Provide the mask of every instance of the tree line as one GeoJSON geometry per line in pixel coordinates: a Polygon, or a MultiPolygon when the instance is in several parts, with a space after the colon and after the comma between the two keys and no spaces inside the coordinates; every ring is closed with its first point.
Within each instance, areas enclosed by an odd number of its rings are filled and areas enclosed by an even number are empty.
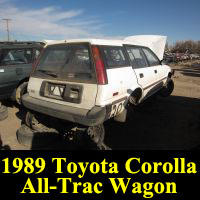
{"type": "Polygon", "coordinates": [[[170,50],[170,52],[175,53],[185,53],[196,54],[200,54],[200,39],[199,41],[187,40],[185,41],[178,41],[174,44],[173,45],[169,45],[167,42],[166,46],[166,50],[170,50]]]}

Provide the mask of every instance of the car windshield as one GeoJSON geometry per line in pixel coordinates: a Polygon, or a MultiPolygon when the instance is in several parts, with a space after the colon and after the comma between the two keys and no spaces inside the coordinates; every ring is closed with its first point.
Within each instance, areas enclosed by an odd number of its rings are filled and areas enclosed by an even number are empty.
{"type": "Polygon", "coordinates": [[[92,76],[92,69],[90,59],[89,49],[88,45],[85,45],[75,44],[73,45],[52,45],[46,48],[43,53],[41,57],[38,65],[36,71],[37,72],[53,75],[62,78],[91,78],[92,76]]]}

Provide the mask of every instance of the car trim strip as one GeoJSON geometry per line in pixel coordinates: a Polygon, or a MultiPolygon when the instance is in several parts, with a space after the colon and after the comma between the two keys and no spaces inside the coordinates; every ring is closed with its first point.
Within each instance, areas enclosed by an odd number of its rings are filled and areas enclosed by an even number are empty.
{"type": "Polygon", "coordinates": [[[144,89],[145,90],[160,82],[167,78],[168,77],[165,77],[149,85],[142,89],[144,89]]]}

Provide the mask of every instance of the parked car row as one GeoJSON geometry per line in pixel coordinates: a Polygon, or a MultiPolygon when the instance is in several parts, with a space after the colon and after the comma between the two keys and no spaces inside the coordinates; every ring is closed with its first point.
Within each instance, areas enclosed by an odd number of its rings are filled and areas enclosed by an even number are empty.
{"type": "Polygon", "coordinates": [[[173,53],[165,52],[163,59],[165,62],[170,63],[174,63],[182,61],[191,60],[198,60],[200,59],[200,55],[196,54],[180,53],[173,53]]]}
{"type": "MultiPolygon", "coordinates": [[[[126,122],[127,110],[131,107],[136,106],[149,97],[156,93],[162,97],[166,97],[170,95],[175,87],[172,79],[173,71],[161,61],[153,50],[153,46],[138,45],[132,40],[77,39],[77,40],[60,41],[52,42],[45,46],[36,63],[29,79],[28,86],[26,92],[21,92],[19,100],[28,110],[26,117],[25,124],[17,132],[17,138],[20,143],[31,145],[34,135],[39,133],[51,131],[73,135],[81,131],[89,135],[93,142],[101,149],[109,149],[104,143],[104,138],[105,132],[103,124],[106,120],[113,118],[117,121],[122,122],[126,122]],[[56,125],[57,123],[46,124],[41,118],[48,117],[48,121],[62,121],[67,122],[64,128],[56,125]]],[[[8,69],[13,67],[10,61],[8,67],[0,67],[6,74],[8,69]]],[[[18,65],[28,64],[20,58],[18,65]]],[[[35,59],[34,53],[29,63],[35,59]]],[[[19,76],[16,69],[15,77],[19,76]]],[[[158,45],[164,41],[158,40],[158,45]]],[[[15,84],[16,92],[18,87],[15,84]]],[[[22,53],[23,57],[26,54],[22,53]]]]}

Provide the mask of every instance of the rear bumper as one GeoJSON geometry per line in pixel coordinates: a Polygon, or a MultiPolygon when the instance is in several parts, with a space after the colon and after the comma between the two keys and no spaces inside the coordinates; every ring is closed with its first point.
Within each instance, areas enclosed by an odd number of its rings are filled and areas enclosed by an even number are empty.
{"type": "Polygon", "coordinates": [[[62,105],[38,99],[32,97],[27,94],[25,94],[22,98],[23,105],[27,108],[34,111],[45,114],[49,116],[50,116],[65,120],[84,125],[89,126],[94,126],[102,123],[107,119],[108,119],[110,107],[103,107],[95,106],[90,110],[72,107],[70,106],[62,105]]]}

